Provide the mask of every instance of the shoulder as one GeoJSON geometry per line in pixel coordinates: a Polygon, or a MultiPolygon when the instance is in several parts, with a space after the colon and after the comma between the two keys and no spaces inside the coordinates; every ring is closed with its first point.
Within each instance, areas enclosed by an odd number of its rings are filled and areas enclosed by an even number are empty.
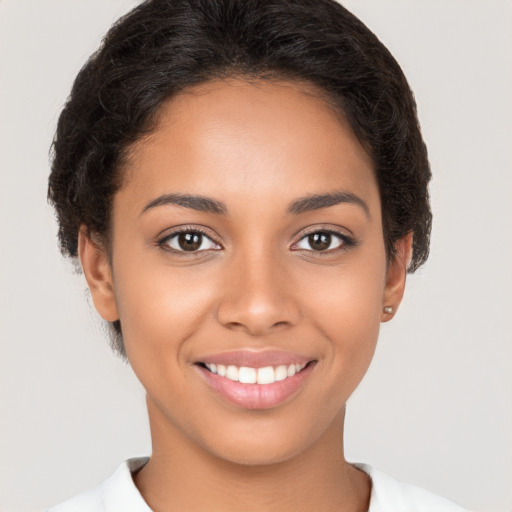
{"type": "Polygon", "coordinates": [[[353,464],[354,466],[368,474],[372,482],[372,487],[369,512],[468,512],[467,510],[443,497],[434,494],[414,485],[401,482],[390,476],[366,464],[353,464]]]}
{"type": "Polygon", "coordinates": [[[146,464],[149,458],[134,458],[123,462],[112,476],[101,484],[60,504],[51,508],[46,512],[118,512],[121,510],[124,512],[152,512],[138,491],[132,479],[132,473],[136,471],[146,464]]]}

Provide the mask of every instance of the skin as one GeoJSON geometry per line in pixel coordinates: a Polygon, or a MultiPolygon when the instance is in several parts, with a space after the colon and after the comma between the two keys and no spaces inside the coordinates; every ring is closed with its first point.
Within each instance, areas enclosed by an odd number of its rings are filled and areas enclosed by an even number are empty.
{"type": "Polygon", "coordinates": [[[97,312],[108,322],[120,319],[128,358],[146,391],[153,446],[151,461],[135,476],[135,483],[152,510],[345,511],[367,510],[371,485],[366,475],[344,461],[343,430],[346,401],[362,379],[374,354],[380,323],[393,317],[383,312],[384,306],[398,307],[403,294],[412,237],[397,241],[397,256],[389,263],[384,248],[379,193],[371,160],[342,116],[327,104],[311,86],[284,82],[249,82],[233,79],[200,85],[173,98],[161,108],[155,130],[132,147],[125,169],[126,179],[113,201],[111,255],[91,239],[83,228],[78,249],[97,312]],[[274,348],[305,354],[317,362],[297,394],[275,407],[263,410],[243,409],[223,400],[208,387],[194,363],[205,354],[241,349],[259,350],[274,348]],[[205,250],[174,253],[169,241],[158,243],[178,226],[203,229],[208,236],[205,250]],[[224,203],[226,214],[205,212],[174,204],[147,205],[164,194],[201,195],[224,203]],[[315,194],[330,194],[342,191],[362,200],[345,202],[301,213],[288,213],[291,202],[315,194]],[[331,249],[321,251],[312,249],[307,234],[328,229],[354,240],[353,246],[334,235],[331,249]]]}

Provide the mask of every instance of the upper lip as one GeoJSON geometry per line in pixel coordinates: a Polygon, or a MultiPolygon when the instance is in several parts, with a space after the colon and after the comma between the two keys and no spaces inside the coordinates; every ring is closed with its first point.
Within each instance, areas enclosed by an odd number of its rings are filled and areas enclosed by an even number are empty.
{"type": "Polygon", "coordinates": [[[229,365],[233,365],[239,367],[246,367],[259,368],[263,367],[296,364],[306,364],[314,359],[312,357],[282,350],[263,350],[255,351],[247,350],[239,350],[207,355],[197,360],[196,363],[229,365]]]}

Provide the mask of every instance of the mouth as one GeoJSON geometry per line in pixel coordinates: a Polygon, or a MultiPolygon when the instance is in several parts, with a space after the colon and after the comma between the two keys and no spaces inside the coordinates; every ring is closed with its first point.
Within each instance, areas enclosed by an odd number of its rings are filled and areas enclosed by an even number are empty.
{"type": "Polygon", "coordinates": [[[226,365],[211,363],[198,363],[211,373],[230,380],[234,382],[239,382],[245,384],[250,384],[267,385],[286,380],[301,372],[308,365],[313,363],[313,361],[304,364],[296,363],[292,363],[288,365],[268,366],[256,368],[245,366],[226,365]]]}
{"type": "Polygon", "coordinates": [[[206,382],[209,388],[218,396],[229,403],[245,409],[269,409],[280,405],[292,399],[303,388],[317,361],[303,356],[295,355],[285,352],[259,352],[240,351],[208,357],[194,364],[206,382]]]}

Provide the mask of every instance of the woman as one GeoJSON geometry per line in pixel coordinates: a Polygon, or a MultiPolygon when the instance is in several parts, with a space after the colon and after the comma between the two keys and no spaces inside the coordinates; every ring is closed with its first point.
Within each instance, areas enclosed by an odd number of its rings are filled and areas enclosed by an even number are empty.
{"type": "Polygon", "coordinates": [[[364,376],[375,349],[380,323],[391,320],[402,300],[407,272],[416,270],[427,258],[431,219],[427,187],[431,175],[411,92],[397,63],[373,34],[343,7],[331,0],[159,0],[144,2],[116,24],[78,76],[58,126],[48,195],[57,212],[62,253],[80,260],[97,311],[111,326],[113,347],[128,361],[146,390],[153,446],[151,458],[128,460],[106,483],[51,510],[223,510],[390,510],[463,510],[458,506],[415,487],[402,484],[364,464],[349,464],[342,453],[345,403],[364,376]]]}

